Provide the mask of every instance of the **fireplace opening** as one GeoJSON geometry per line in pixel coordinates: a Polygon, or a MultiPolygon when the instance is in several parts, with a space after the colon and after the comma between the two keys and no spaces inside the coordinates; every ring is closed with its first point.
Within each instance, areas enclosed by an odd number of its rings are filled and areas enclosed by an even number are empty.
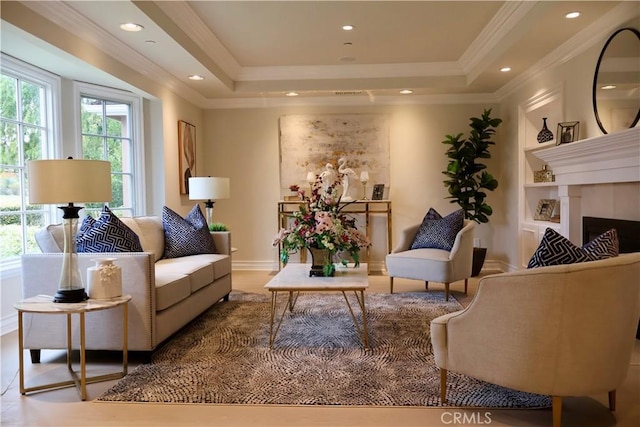
{"type": "Polygon", "coordinates": [[[640,221],[633,221],[607,218],[587,217],[583,217],[583,227],[582,244],[586,244],[605,232],[613,228],[616,229],[619,241],[620,249],[620,253],[625,253],[640,252],[640,221]]]}

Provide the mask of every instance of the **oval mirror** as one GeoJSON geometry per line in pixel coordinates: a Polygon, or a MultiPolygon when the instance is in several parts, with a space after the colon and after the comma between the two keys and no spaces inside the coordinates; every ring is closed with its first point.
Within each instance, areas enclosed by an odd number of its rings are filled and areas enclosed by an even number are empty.
{"type": "Polygon", "coordinates": [[[634,28],[623,28],[614,32],[606,42],[599,56],[594,75],[592,95],[593,107],[596,120],[603,133],[611,133],[636,126],[640,117],[640,31],[634,28]]]}

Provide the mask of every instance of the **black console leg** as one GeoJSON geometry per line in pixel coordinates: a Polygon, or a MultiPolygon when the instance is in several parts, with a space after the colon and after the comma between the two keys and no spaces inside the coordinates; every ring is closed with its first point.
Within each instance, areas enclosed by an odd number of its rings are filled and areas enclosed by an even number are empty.
{"type": "Polygon", "coordinates": [[[39,363],[40,363],[41,351],[40,349],[30,349],[30,353],[31,361],[32,364],[39,363]]]}
{"type": "Polygon", "coordinates": [[[227,294],[223,297],[223,301],[229,301],[229,294],[227,294]]]}

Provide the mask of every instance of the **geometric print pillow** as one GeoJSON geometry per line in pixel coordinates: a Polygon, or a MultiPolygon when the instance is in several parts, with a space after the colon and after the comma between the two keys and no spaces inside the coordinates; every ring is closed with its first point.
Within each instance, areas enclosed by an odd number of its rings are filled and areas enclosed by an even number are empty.
{"type": "Polygon", "coordinates": [[[77,234],[76,238],[77,252],[95,253],[114,252],[143,252],[138,236],[112,213],[106,205],[103,210],[100,216],[97,220],[90,216],[86,216],[77,234]]]}
{"type": "Polygon", "coordinates": [[[191,210],[184,219],[178,214],[166,206],[163,207],[162,217],[165,236],[165,245],[163,258],[174,258],[199,254],[207,254],[216,253],[216,249],[205,218],[198,203],[191,210]]]}
{"type": "Polygon", "coordinates": [[[614,257],[618,255],[619,249],[619,244],[616,230],[612,229],[604,233],[585,245],[581,247],[576,246],[563,236],[550,228],[547,228],[538,248],[537,248],[529,262],[527,268],[534,268],[555,265],[562,265],[593,261],[614,257]]]}
{"type": "Polygon", "coordinates": [[[464,211],[460,209],[450,214],[443,218],[432,208],[426,214],[410,248],[410,249],[429,248],[441,249],[447,251],[451,251],[457,235],[463,227],[464,219],[464,211]]]}

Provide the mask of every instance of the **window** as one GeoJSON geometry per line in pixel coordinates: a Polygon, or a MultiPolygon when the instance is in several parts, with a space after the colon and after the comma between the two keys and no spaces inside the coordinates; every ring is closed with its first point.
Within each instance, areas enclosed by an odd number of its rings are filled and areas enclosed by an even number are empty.
{"type": "Polygon", "coordinates": [[[55,132],[58,128],[54,106],[59,102],[59,93],[60,81],[58,77],[2,54],[2,69],[0,75],[0,257],[3,265],[15,262],[22,253],[39,251],[33,237],[36,230],[51,222],[51,218],[55,216],[55,207],[28,204],[26,163],[31,160],[51,158],[61,149],[55,142],[60,140],[55,132]]]}
{"type": "MultiPolygon", "coordinates": [[[[126,92],[77,82],[75,86],[80,107],[78,112],[82,158],[94,160],[106,160],[111,163],[112,183],[112,200],[106,204],[119,216],[133,216],[143,212],[142,179],[144,170],[141,163],[143,156],[140,117],[140,99],[126,92]]],[[[103,203],[85,204],[85,214],[96,214],[101,210],[103,203]]]]}

